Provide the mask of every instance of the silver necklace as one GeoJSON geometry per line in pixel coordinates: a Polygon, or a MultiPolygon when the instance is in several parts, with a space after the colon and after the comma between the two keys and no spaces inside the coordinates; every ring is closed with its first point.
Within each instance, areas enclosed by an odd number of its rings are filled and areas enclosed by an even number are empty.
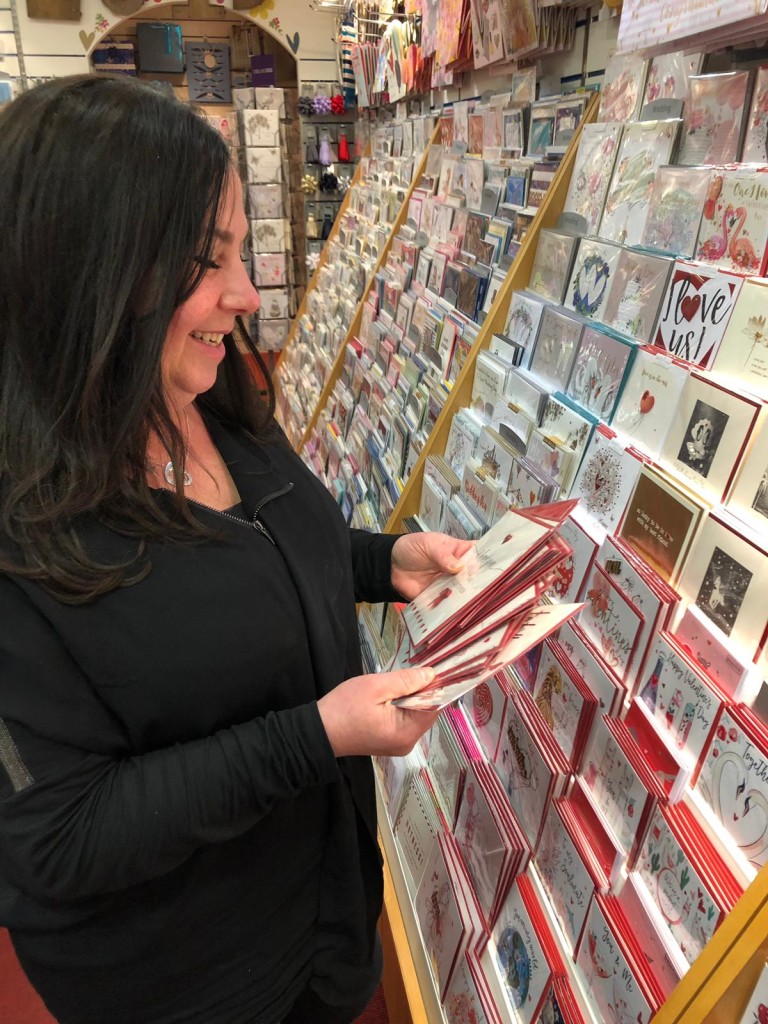
{"type": "MultiPolygon", "coordinates": [[[[163,474],[166,481],[170,486],[175,488],[176,484],[175,475],[175,468],[171,459],[164,465],[163,474]]],[[[185,449],[189,455],[189,441],[190,431],[187,411],[185,406],[184,411],[186,427],[185,449]]],[[[183,486],[188,487],[192,485],[192,477],[185,467],[183,478],[183,486]]]]}

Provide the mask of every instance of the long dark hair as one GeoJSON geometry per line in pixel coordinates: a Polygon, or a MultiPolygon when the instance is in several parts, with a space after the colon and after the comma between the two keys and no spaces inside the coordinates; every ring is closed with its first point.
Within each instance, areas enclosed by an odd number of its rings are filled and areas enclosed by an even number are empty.
{"type": "MultiPolygon", "coordinates": [[[[184,464],[183,440],[170,415],[161,382],[161,357],[173,311],[198,287],[204,271],[198,257],[211,257],[216,214],[224,198],[231,161],[225,141],[195,110],[140,83],[116,77],[79,76],[47,82],[20,96],[0,113],[3,162],[0,187],[0,525],[5,536],[0,551],[0,570],[35,579],[60,600],[78,604],[143,577],[149,570],[145,541],[156,536],[178,541],[203,539],[207,532],[190,513],[179,486],[176,503],[159,501],[146,481],[146,452],[150,431],[156,431],[178,467],[184,464]],[[94,517],[119,533],[135,539],[134,553],[116,565],[96,559],[83,543],[83,527],[94,517]]],[[[241,321],[235,334],[225,338],[226,352],[215,386],[199,401],[230,426],[240,427],[257,439],[268,429],[275,402],[265,367],[241,321]],[[255,358],[269,393],[262,401],[237,345],[255,358]]]]}

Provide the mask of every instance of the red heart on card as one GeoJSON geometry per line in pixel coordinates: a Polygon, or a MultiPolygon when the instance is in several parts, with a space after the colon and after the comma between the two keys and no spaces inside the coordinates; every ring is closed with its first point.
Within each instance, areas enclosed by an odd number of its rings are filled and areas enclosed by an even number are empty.
{"type": "Polygon", "coordinates": [[[697,294],[693,296],[687,296],[683,298],[680,304],[680,310],[685,319],[690,322],[695,317],[701,303],[701,296],[697,294]]]}
{"type": "Polygon", "coordinates": [[[768,1005],[761,1003],[758,1008],[758,1020],[759,1024],[768,1024],[768,1005]]]}
{"type": "Polygon", "coordinates": [[[647,390],[642,394],[639,405],[640,412],[644,414],[649,412],[655,404],[655,397],[647,390]]]}

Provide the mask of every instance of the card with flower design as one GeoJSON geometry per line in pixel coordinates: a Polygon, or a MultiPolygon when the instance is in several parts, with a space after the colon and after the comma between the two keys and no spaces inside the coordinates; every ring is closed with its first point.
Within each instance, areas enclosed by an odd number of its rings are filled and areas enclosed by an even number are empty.
{"type": "Polygon", "coordinates": [[[723,170],[713,177],[713,192],[705,205],[697,243],[697,258],[743,274],[764,274],[766,267],[766,247],[768,243],[768,170],[745,166],[723,170]]]}
{"type": "Polygon", "coordinates": [[[625,125],[621,139],[598,233],[602,238],[624,244],[638,244],[642,237],[649,210],[649,201],[658,168],[670,162],[681,122],[676,119],[662,121],[638,122],[625,125]]]}
{"type": "Polygon", "coordinates": [[[704,209],[713,177],[713,169],[708,167],[691,167],[663,166],[658,169],[649,201],[649,211],[641,241],[641,246],[689,258],[694,255],[704,209]]]}
{"type": "Polygon", "coordinates": [[[443,1005],[448,1024],[493,1024],[492,1020],[486,1014],[484,1001],[481,994],[483,990],[476,984],[466,955],[458,964],[448,987],[443,1005]]]}
{"type": "Polygon", "coordinates": [[[711,367],[744,282],[741,276],[710,266],[702,262],[677,260],[673,269],[661,307],[654,338],[654,344],[673,356],[693,363],[706,369],[711,367]]]}
{"type": "Polygon", "coordinates": [[[608,532],[614,532],[620,522],[642,466],[641,460],[621,444],[612,432],[601,425],[594,432],[570,492],[571,497],[578,497],[585,512],[608,532]]]}
{"type": "Polygon", "coordinates": [[[673,418],[676,406],[689,372],[685,365],[674,361],[657,350],[643,347],[638,349],[624,388],[616,406],[611,423],[616,431],[653,458],[657,457],[662,447],[673,418]]]}
{"type": "Polygon", "coordinates": [[[574,250],[578,240],[576,236],[545,228],[540,231],[536,252],[528,286],[529,290],[542,297],[559,304],[563,298],[563,294],[568,278],[574,250]]]}
{"type": "Polygon", "coordinates": [[[768,419],[762,414],[755,429],[752,442],[747,453],[741,462],[738,474],[728,495],[725,505],[726,509],[748,526],[760,534],[768,529],[768,419]]]}
{"type": "Polygon", "coordinates": [[[583,330],[581,341],[566,390],[567,395],[589,412],[607,422],[610,418],[622,389],[623,382],[634,358],[636,346],[628,339],[612,333],[606,328],[588,325],[583,330]]]}
{"type": "Polygon", "coordinates": [[[621,123],[634,120],[639,113],[648,67],[647,61],[634,52],[630,54],[614,54],[608,62],[600,95],[600,106],[598,116],[599,122],[617,122],[621,123]]]}
{"type": "Polygon", "coordinates": [[[630,249],[623,249],[620,254],[602,316],[603,322],[623,334],[646,344],[652,336],[673,262],[670,258],[630,249]]]}
{"type": "Polygon", "coordinates": [[[503,16],[501,3],[497,0],[489,4],[483,3],[478,0],[470,0],[472,23],[473,60],[475,68],[481,68],[504,58],[504,45],[502,33],[503,16]]]}
{"type": "Polygon", "coordinates": [[[602,567],[595,565],[585,586],[584,594],[587,604],[579,616],[579,623],[588,639],[593,643],[605,661],[621,680],[631,679],[630,668],[637,652],[638,642],[645,620],[643,613],[621,589],[602,567]]]}
{"type": "Polygon", "coordinates": [[[753,868],[760,869],[768,860],[768,746],[765,741],[765,729],[754,714],[743,704],[724,709],[704,757],[696,788],[713,812],[716,820],[722,825],[737,850],[753,868]]]}
{"type": "Polygon", "coordinates": [[[768,333],[766,311],[766,301],[768,297],[768,283],[759,278],[749,278],[744,283],[730,318],[712,367],[713,371],[728,382],[742,386],[751,393],[768,400],[768,333]]]}
{"type": "Polygon", "coordinates": [[[678,589],[685,600],[695,605],[725,636],[729,637],[737,655],[742,651],[751,656],[755,654],[768,620],[768,552],[758,536],[748,536],[738,531],[739,524],[724,512],[719,514],[710,513],[704,521],[694,542],[682,573],[678,589]]]}
{"type": "Polygon", "coordinates": [[[765,1024],[768,1020],[768,966],[765,966],[761,972],[748,1004],[739,1020],[738,1024],[765,1024]]]}
{"type": "Polygon", "coordinates": [[[745,394],[730,390],[697,372],[692,372],[686,380],[659,461],[674,474],[694,484],[697,493],[712,502],[719,502],[724,496],[747,444],[761,408],[761,403],[745,394]]]}
{"type": "Polygon", "coordinates": [[[619,1024],[648,1024],[656,1009],[643,992],[631,963],[623,953],[612,923],[606,915],[602,898],[598,895],[593,898],[577,954],[576,963],[581,971],[597,1020],[619,1024]]]}
{"type": "Polygon", "coordinates": [[[649,67],[642,106],[660,100],[675,99],[685,101],[688,97],[690,76],[699,74],[703,59],[703,53],[685,54],[680,51],[653,56],[649,67]]]}
{"type": "Polygon", "coordinates": [[[580,215],[586,219],[586,234],[591,235],[596,233],[601,217],[606,194],[610,181],[622,127],[620,123],[585,124],[581,135],[564,211],[580,215]]]}
{"type": "Polygon", "coordinates": [[[689,96],[685,106],[684,124],[678,161],[682,165],[721,164],[732,163],[738,159],[751,82],[751,73],[747,71],[732,71],[718,74],[691,76],[689,80],[689,96]]]}
{"type": "Polygon", "coordinates": [[[526,292],[513,292],[505,327],[505,334],[515,343],[522,346],[529,357],[534,346],[545,305],[540,299],[526,292]]]}
{"type": "Polygon", "coordinates": [[[588,318],[601,320],[621,250],[620,246],[594,239],[582,238],[575,253],[570,278],[563,301],[565,306],[588,318]]]}
{"type": "Polygon", "coordinates": [[[555,307],[545,306],[530,363],[530,372],[552,386],[553,390],[565,390],[579,345],[583,327],[582,322],[555,307]]]}
{"type": "Polygon", "coordinates": [[[572,553],[557,567],[557,577],[555,582],[547,593],[551,600],[558,602],[571,603],[577,600],[598,548],[598,544],[576,518],[570,517],[560,527],[559,534],[568,543],[572,553]]]}
{"type": "Polygon", "coordinates": [[[768,158],[768,66],[763,66],[756,69],[754,84],[741,157],[743,163],[755,163],[764,164],[768,158]]]}
{"type": "Polygon", "coordinates": [[[619,536],[664,579],[672,583],[676,580],[703,512],[704,504],[695,500],[654,469],[644,465],[640,472],[619,531],[619,536]]]}

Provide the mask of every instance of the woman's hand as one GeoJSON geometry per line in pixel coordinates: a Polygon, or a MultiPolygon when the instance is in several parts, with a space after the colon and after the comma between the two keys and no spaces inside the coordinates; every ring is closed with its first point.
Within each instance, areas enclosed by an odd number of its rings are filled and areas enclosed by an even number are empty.
{"type": "Polygon", "coordinates": [[[437,718],[437,713],[405,710],[391,705],[392,699],[419,691],[434,680],[434,669],[401,669],[394,672],[364,675],[346,680],[318,701],[318,711],[336,757],[352,755],[378,755],[401,756],[407,754],[414,746],[421,735],[429,729],[437,718]]]}
{"type": "Polygon", "coordinates": [[[439,533],[415,533],[402,536],[396,541],[392,549],[391,566],[391,581],[394,588],[408,601],[412,600],[441,575],[457,573],[461,568],[461,559],[473,545],[473,541],[461,540],[439,533]]]}

